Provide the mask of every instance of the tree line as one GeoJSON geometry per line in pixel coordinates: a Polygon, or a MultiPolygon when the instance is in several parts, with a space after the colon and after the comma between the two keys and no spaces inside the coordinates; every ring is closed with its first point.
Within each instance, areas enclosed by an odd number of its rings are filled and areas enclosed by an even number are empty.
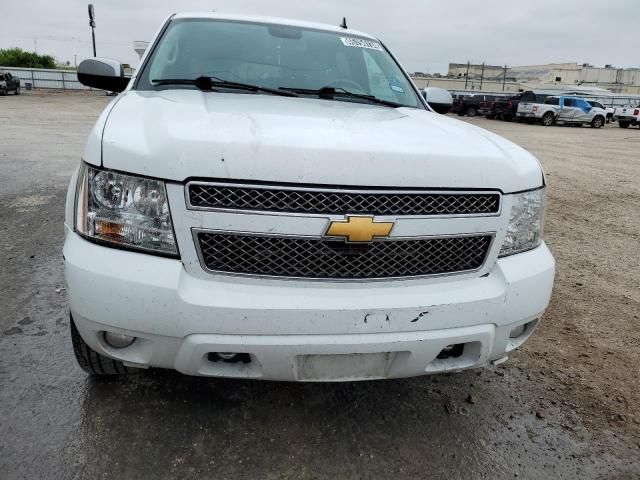
{"type": "Polygon", "coordinates": [[[55,69],[56,65],[54,57],[50,55],[40,55],[34,52],[30,52],[17,48],[10,48],[8,49],[0,49],[0,66],[9,67],[34,68],[55,69]]]}

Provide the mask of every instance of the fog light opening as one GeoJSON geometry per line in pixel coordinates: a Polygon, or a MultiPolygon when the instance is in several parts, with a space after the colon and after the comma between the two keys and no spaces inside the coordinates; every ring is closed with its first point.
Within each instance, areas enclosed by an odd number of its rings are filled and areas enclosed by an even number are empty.
{"type": "Polygon", "coordinates": [[[245,353],[223,352],[210,352],[207,356],[208,360],[212,362],[237,363],[244,363],[246,364],[251,362],[251,358],[249,354],[245,353]]]}
{"type": "Polygon", "coordinates": [[[234,359],[237,355],[236,353],[223,353],[217,353],[217,355],[223,360],[230,360],[234,359]]]}
{"type": "Polygon", "coordinates": [[[459,344],[455,344],[449,345],[442,349],[442,351],[438,354],[437,359],[441,359],[456,358],[462,356],[464,349],[465,344],[461,343],[459,344]]]}
{"type": "Polygon", "coordinates": [[[511,330],[509,336],[511,339],[515,339],[519,337],[524,334],[527,328],[527,324],[524,324],[517,326],[511,330]]]}
{"type": "Polygon", "coordinates": [[[104,332],[103,335],[104,340],[107,345],[113,348],[120,349],[125,348],[133,344],[136,339],[136,337],[131,336],[124,334],[112,332],[104,332]]]}

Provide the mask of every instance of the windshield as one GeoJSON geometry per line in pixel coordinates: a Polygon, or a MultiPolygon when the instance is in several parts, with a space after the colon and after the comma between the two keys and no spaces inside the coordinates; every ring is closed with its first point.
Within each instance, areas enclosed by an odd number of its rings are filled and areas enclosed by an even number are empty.
{"type": "MultiPolygon", "coordinates": [[[[202,76],[209,76],[224,81],[249,84],[275,89],[283,88],[317,90],[323,87],[333,87],[352,93],[368,95],[404,106],[423,108],[407,78],[392,57],[379,42],[351,35],[347,31],[335,33],[305,28],[279,25],[204,19],[173,20],[158,43],[140,75],[136,89],[196,88],[191,85],[156,85],[154,81],[172,79],[195,79],[202,76]]],[[[362,99],[337,94],[334,99],[344,101],[362,101],[362,99]]],[[[241,94],[258,93],[229,88],[223,90],[241,94]]]]}

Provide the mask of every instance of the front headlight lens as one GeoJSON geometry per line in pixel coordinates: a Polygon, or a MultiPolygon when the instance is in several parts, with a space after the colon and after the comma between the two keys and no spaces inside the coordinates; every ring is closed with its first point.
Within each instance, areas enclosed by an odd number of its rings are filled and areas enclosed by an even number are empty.
{"type": "Polygon", "coordinates": [[[518,194],[511,195],[512,199],[512,204],[509,223],[507,229],[506,235],[500,252],[500,256],[505,256],[523,252],[535,248],[540,245],[542,241],[543,225],[543,216],[545,196],[545,189],[542,188],[537,190],[518,194]]]}
{"type": "Polygon", "coordinates": [[[83,164],[80,172],[76,202],[76,230],[84,236],[124,247],[170,255],[178,255],[165,185],[162,181],[149,179],[102,170],[83,164]]]}

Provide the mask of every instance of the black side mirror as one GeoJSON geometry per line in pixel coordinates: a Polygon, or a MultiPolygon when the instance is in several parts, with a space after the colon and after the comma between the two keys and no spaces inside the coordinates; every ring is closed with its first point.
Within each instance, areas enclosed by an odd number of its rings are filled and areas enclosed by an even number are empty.
{"type": "Polygon", "coordinates": [[[131,79],[124,76],[124,70],[122,64],[115,60],[103,58],[92,58],[82,61],[78,66],[77,73],[78,81],[84,85],[93,88],[116,92],[123,92],[131,79]]]}

